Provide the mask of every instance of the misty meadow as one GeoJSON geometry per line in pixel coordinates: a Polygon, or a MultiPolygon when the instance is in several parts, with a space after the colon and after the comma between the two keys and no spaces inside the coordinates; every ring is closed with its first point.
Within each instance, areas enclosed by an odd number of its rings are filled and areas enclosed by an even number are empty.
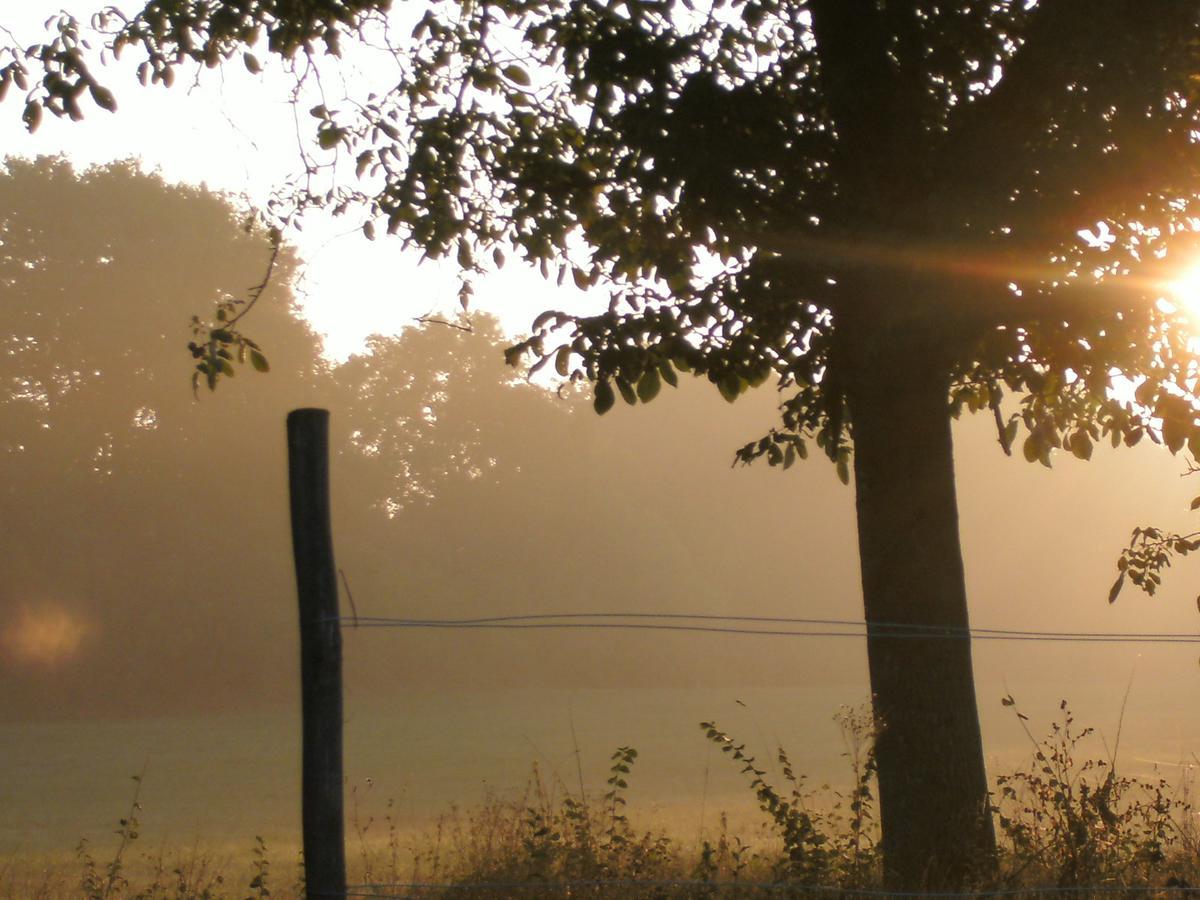
{"type": "Polygon", "coordinates": [[[546,890],[587,896],[1158,891],[1192,891],[1200,845],[1191,798],[1197,743],[1195,471],[1200,454],[1196,168],[1200,13],[1186,5],[805,0],[430,3],[393,11],[387,1],[154,3],[136,9],[13,11],[0,34],[0,111],[10,113],[0,188],[0,292],[7,316],[0,411],[0,894],[13,897],[430,896],[461,890],[499,898],[546,890]],[[317,545],[326,511],[305,513],[283,422],[297,408],[327,409],[332,559],[317,545]]]}

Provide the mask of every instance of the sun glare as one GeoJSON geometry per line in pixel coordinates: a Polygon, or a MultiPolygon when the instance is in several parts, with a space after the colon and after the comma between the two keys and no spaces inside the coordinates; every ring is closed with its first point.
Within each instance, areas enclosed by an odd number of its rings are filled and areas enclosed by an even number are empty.
{"type": "Polygon", "coordinates": [[[39,607],[25,606],[0,631],[0,655],[5,661],[19,665],[52,668],[67,662],[77,654],[89,627],[81,618],[58,606],[45,605],[39,607]]]}
{"type": "Polygon", "coordinates": [[[1169,293],[1165,299],[1179,305],[1195,319],[1200,321],[1200,262],[1185,270],[1180,277],[1171,282],[1169,286],[1169,293]]]}

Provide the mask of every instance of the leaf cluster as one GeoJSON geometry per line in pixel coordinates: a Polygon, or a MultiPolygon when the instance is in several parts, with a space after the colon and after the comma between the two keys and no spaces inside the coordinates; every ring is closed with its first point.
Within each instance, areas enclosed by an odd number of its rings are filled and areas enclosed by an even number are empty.
{"type": "Polygon", "coordinates": [[[130,49],[142,58],[135,68],[141,85],[154,84],[171,87],[178,67],[190,64],[212,69],[239,53],[250,72],[258,72],[262,65],[249,48],[264,42],[267,51],[289,62],[299,55],[308,58],[322,53],[339,56],[345,36],[361,37],[364,20],[385,13],[391,0],[247,0],[243,2],[150,0],[132,17],[116,6],[100,7],[86,25],[66,12],[47,19],[45,39],[25,46],[0,46],[0,101],[12,86],[24,93],[23,121],[30,132],[37,130],[45,112],[79,121],[84,115],[80,102],[85,94],[101,109],[116,112],[116,96],[92,74],[96,54],[102,64],[130,49]]]}
{"type": "MultiPolygon", "coordinates": [[[[1109,592],[1108,598],[1110,603],[1114,603],[1127,580],[1148,595],[1153,596],[1162,582],[1163,572],[1170,567],[1173,558],[1181,558],[1200,548],[1200,531],[1184,535],[1170,533],[1156,527],[1136,527],[1132,533],[1129,546],[1122,551],[1117,563],[1118,575],[1109,592]]],[[[1192,502],[1192,510],[1200,506],[1200,497],[1192,502]]],[[[1200,597],[1196,600],[1200,607],[1200,597]]]]}
{"type": "Polygon", "coordinates": [[[276,228],[270,231],[271,252],[262,281],[250,288],[246,299],[227,295],[216,301],[212,323],[207,323],[194,315],[191,321],[193,339],[187,347],[196,363],[192,379],[193,392],[197,393],[202,378],[210,391],[214,391],[221,377],[234,377],[233,361],[243,364],[248,360],[255,371],[266,374],[270,369],[269,361],[259,344],[242,333],[237,326],[255,305],[269,284],[281,250],[281,234],[276,228]]]}

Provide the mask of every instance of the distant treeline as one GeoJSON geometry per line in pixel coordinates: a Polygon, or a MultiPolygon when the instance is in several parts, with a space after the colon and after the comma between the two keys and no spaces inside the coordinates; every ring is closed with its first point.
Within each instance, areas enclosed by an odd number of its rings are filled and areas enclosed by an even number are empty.
{"type": "MultiPolygon", "coordinates": [[[[684,385],[652,414],[629,408],[598,420],[584,396],[530,384],[503,360],[507,339],[493,318],[475,313],[470,333],[433,323],[371,340],[367,352],[335,367],[323,359],[321,340],[296,313],[292,289],[299,262],[286,248],[262,300],[239,325],[271,359],[268,375],[243,365],[212,394],[191,392],[190,321],[261,280],[271,249],[228,199],[201,189],[170,185],[126,162],[77,172],[62,159],[8,160],[0,181],[0,294],[7,322],[0,399],[0,572],[0,717],[195,709],[290,699],[295,695],[295,611],[287,521],[283,420],[290,407],[319,404],[332,410],[336,549],[359,612],[376,615],[447,616],[510,612],[662,610],[796,614],[798,582],[829,611],[858,612],[850,497],[827,467],[815,465],[799,475],[730,467],[734,449],[770,427],[776,397],[768,390],[731,408],[712,391],[684,385]],[[770,535],[801,532],[812,556],[781,554],[770,535]],[[795,516],[799,497],[821,517],[795,516]]],[[[861,662],[846,646],[746,652],[715,639],[621,634],[389,634],[349,634],[349,682],[362,690],[449,682],[460,686],[673,683],[806,680],[840,658],[842,674],[861,662]]]]}

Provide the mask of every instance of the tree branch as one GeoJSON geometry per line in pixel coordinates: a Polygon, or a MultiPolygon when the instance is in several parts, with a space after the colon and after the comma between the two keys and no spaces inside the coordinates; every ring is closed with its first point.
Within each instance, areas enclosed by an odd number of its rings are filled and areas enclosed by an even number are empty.
{"type": "Polygon", "coordinates": [[[467,333],[473,333],[474,329],[470,324],[464,325],[451,322],[440,318],[434,317],[429,314],[424,314],[413,318],[412,320],[422,325],[431,324],[441,325],[467,333]]]}

